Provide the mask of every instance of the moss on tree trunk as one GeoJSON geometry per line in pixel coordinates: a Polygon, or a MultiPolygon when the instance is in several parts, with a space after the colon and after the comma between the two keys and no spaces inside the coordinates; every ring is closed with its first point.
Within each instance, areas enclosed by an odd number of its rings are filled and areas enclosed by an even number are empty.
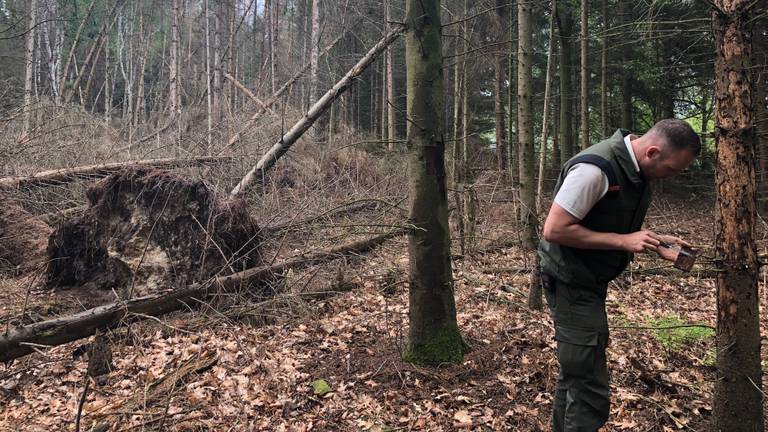
{"type": "Polygon", "coordinates": [[[448,222],[444,140],[442,119],[443,101],[442,57],[439,0],[407,0],[406,22],[409,27],[406,39],[407,86],[407,106],[408,124],[407,131],[410,219],[414,227],[409,236],[410,278],[409,305],[409,341],[403,356],[405,360],[426,365],[460,362],[466,349],[457,326],[450,256],[450,236],[448,222]]]}

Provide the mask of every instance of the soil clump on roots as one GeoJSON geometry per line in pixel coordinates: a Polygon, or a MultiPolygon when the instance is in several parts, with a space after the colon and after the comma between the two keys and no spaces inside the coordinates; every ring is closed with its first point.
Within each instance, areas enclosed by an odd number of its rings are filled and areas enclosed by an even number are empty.
{"type": "Polygon", "coordinates": [[[48,225],[27,211],[13,200],[0,194],[3,203],[0,207],[0,273],[15,275],[29,272],[43,265],[48,238],[52,230],[48,225]]]}
{"type": "Polygon", "coordinates": [[[78,287],[89,290],[115,290],[123,299],[186,286],[218,274],[228,274],[259,265],[261,261],[258,248],[260,242],[258,225],[250,216],[243,200],[219,199],[202,181],[185,179],[167,172],[133,167],[109,176],[87,190],[89,208],[85,213],[65,223],[51,234],[47,250],[48,259],[47,284],[49,288],[60,289],[78,287]]]}

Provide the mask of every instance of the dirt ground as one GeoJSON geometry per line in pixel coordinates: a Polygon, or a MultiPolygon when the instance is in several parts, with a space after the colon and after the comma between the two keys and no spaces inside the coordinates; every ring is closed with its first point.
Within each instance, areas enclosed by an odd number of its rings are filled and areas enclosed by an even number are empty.
{"type": "MultiPolygon", "coordinates": [[[[109,336],[113,353],[112,370],[100,385],[92,385],[82,408],[82,431],[102,422],[115,425],[108,430],[236,431],[243,430],[306,431],[427,431],[482,430],[548,431],[556,366],[552,325],[547,313],[526,308],[526,259],[516,246],[454,260],[454,273],[459,325],[472,350],[462,364],[430,369],[404,363],[399,356],[407,331],[406,238],[399,238],[362,259],[351,260],[328,271],[288,274],[303,286],[318,285],[335,292],[317,297],[295,289],[279,297],[266,308],[234,311],[233,304],[178,313],[113,331],[109,336]],[[320,396],[311,383],[323,379],[332,390],[320,396]],[[345,289],[338,289],[339,278],[346,281],[345,289]]],[[[713,254],[714,218],[712,197],[687,194],[675,197],[663,195],[653,203],[646,226],[659,232],[681,235],[702,249],[699,267],[687,275],[651,256],[640,256],[625,275],[610,286],[608,304],[612,341],[608,351],[612,390],[611,418],[604,431],[703,431],[710,417],[714,368],[713,337],[706,327],[687,327],[665,332],[649,328],[697,324],[715,326],[715,284],[705,269],[713,254]]],[[[0,369],[0,431],[46,431],[73,430],[87,364],[82,341],[40,351],[0,369]]],[[[3,326],[15,325],[25,303],[33,318],[59,314],[78,306],[74,293],[27,292],[26,286],[13,278],[0,281],[0,311],[3,326]]],[[[498,204],[480,231],[485,239],[514,236],[514,229],[498,222],[512,219],[507,204],[498,204]]],[[[761,279],[761,305],[765,308],[765,282],[761,279]]],[[[761,319],[762,335],[768,335],[767,319],[761,319]]]]}

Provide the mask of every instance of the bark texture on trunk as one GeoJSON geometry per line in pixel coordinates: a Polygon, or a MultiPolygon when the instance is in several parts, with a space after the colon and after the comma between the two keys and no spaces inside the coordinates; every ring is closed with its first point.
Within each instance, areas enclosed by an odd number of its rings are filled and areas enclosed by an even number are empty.
{"type": "Polygon", "coordinates": [[[607,57],[608,47],[608,39],[607,32],[609,28],[608,13],[608,4],[607,0],[602,0],[603,30],[605,34],[601,40],[601,132],[604,137],[609,136],[610,132],[608,122],[608,76],[608,61],[607,57]]]}
{"type": "Polygon", "coordinates": [[[310,60],[310,81],[309,104],[310,106],[317,101],[318,81],[318,74],[319,32],[319,5],[320,0],[312,0],[312,10],[311,14],[312,18],[311,33],[310,60]]]}
{"type": "Polygon", "coordinates": [[[748,8],[752,2],[748,0],[715,0],[713,16],[716,49],[715,68],[715,122],[717,131],[716,146],[717,221],[716,254],[720,259],[721,272],[717,275],[717,360],[718,378],[715,383],[713,406],[713,430],[740,432],[764,431],[760,353],[760,339],[757,280],[759,267],[754,234],[756,193],[755,182],[755,134],[751,77],[752,31],[748,8]]]}
{"type": "MultiPolygon", "coordinates": [[[[632,58],[631,53],[629,49],[623,49],[622,75],[622,98],[621,121],[621,128],[632,131],[633,129],[633,109],[632,104],[633,82],[633,69],[628,65],[632,58]]],[[[632,20],[632,2],[628,0],[622,0],[621,4],[624,10],[625,20],[625,24],[629,24],[632,20]]]]}
{"type": "MultiPolygon", "coordinates": [[[[518,128],[520,175],[521,219],[524,232],[523,237],[523,242],[526,249],[533,252],[534,259],[538,265],[537,255],[535,249],[537,242],[537,216],[535,212],[536,201],[533,126],[532,103],[532,50],[531,7],[529,2],[517,2],[518,8],[518,76],[517,83],[518,119],[517,123],[518,128]]],[[[537,277],[531,277],[529,285],[529,293],[528,304],[531,309],[538,310],[542,308],[542,300],[541,287],[537,277]]],[[[537,272],[531,273],[536,276],[537,272]]]]}
{"type": "Polygon", "coordinates": [[[589,0],[581,0],[581,82],[580,86],[581,112],[581,122],[580,126],[581,138],[581,148],[585,149],[590,145],[589,104],[589,82],[588,59],[588,41],[589,29],[588,24],[589,0]]]}
{"type": "Polygon", "coordinates": [[[407,127],[408,169],[410,205],[410,220],[414,227],[409,234],[410,287],[409,292],[409,341],[402,358],[418,364],[435,365],[461,362],[466,349],[457,325],[450,255],[450,243],[443,133],[443,89],[440,8],[439,0],[406,0],[406,18],[409,28],[406,39],[407,87],[407,115],[410,120],[407,127]]]}
{"type": "MultiPolygon", "coordinates": [[[[395,150],[395,141],[397,140],[396,121],[395,99],[393,67],[393,46],[388,46],[386,53],[386,64],[387,108],[388,112],[387,116],[388,120],[388,132],[387,134],[389,142],[388,146],[388,150],[391,151],[395,150]]],[[[386,0],[386,13],[387,27],[388,31],[392,29],[389,23],[391,20],[391,0],[386,0]]]]}
{"type": "Polygon", "coordinates": [[[572,81],[572,50],[573,44],[571,40],[573,31],[573,26],[572,9],[567,5],[561,2],[557,8],[557,18],[559,31],[560,69],[560,118],[559,123],[560,137],[559,141],[560,145],[561,164],[563,164],[574,155],[573,126],[572,81]]]}
{"type": "Polygon", "coordinates": [[[172,116],[176,116],[180,109],[178,102],[178,73],[179,35],[179,0],[172,0],[172,18],[171,49],[169,67],[169,92],[170,114],[172,116]]]}
{"type": "Polygon", "coordinates": [[[539,158],[538,175],[536,191],[536,204],[535,213],[537,217],[541,213],[542,207],[542,202],[543,186],[546,173],[547,148],[549,136],[549,121],[550,99],[552,83],[554,46],[555,44],[554,19],[556,6],[556,0],[552,0],[552,10],[550,18],[550,24],[548,45],[547,62],[545,78],[545,89],[543,107],[542,123],[541,144],[539,158]]]}
{"type": "MultiPolygon", "coordinates": [[[[508,161],[508,147],[505,139],[504,122],[505,118],[504,99],[504,48],[505,44],[500,44],[498,50],[494,57],[494,67],[495,71],[494,84],[494,97],[495,131],[497,162],[497,169],[503,173],[507,173],[508,161]]],[[[505,6],[506,0],[496,0],[496,16],[495,22],[497,30],[497,36],[501,41],[505,38],[504,30],[505,18],[505,6]]]]}
{"type": "Polygon", "coordinates": [[[27,6],[28,23],[26,39],[25,58],[25,74],[24,97],[24,104],[23,109],[24,113],[23,120],[22,139],[25,139],[30,130],[33,98],[33,84],[34,60],[34,55],[36,27],[36,14],[37,4],[36,0],[28,0],[27,6]]]}

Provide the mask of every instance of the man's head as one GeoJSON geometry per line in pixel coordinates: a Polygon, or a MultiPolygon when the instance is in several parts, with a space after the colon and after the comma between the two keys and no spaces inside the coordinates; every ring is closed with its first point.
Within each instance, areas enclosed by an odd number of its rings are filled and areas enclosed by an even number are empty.
{"type": "Polygon", "coordinates": [[[681,120],[675,119],[666,119],[658,122],[643,136],[633,141],[633,145],[639,166],[645,175],[650,178],[664,178],[672,176],[687,168],[701,152],[701,141],[699,137],[689,124],[681,120]]]}

